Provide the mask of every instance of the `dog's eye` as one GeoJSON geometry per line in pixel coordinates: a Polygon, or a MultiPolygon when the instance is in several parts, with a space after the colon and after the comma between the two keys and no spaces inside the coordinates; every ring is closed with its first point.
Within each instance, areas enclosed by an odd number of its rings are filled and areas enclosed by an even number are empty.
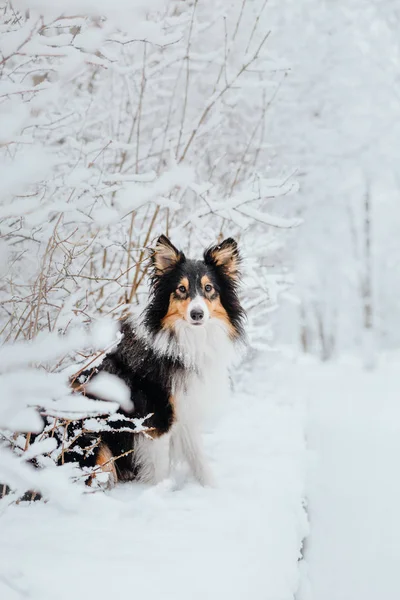
{"type": "Polygon", "coordinates": [[[178,287],[178,291],[183,294],[186,293],[186,287],[184,285],[181,285],[178,287]]]}
{"type": "Polygon", "coordinates": [[[206,290],[204,291],[208,293],[212,291],[213,287],[211,284],[206,284],[204,288],[206,290]]]}

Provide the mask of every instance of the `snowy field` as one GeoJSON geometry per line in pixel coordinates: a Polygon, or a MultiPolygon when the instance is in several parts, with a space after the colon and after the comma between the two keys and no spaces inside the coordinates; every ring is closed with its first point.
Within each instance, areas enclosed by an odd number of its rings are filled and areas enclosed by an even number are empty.
{"type": "Polygon", "coordinates": [[[0,564],[0,599],[8,600],[26,597],[36,600],[70,599],[72,589],[76,598],[120,598],[128,593],[151,599],[228,599],[261,598],[269,600],[292,600],[299,583],[298,562],[302,540],[307,533],[307,523],[302,501],[304,495],[305,453],[301,405],[275,392],[272,378],[261,360],[253,372],[246,375],[231,400],[231,406],[212,433],[207,434],[207,445],[217,484],[214,489],[205,489],[190,481],[166,481],[154,488],[131,484],[121,485],[110,494],[89,495],[78,513],[65,513],[54,507],[40,503],[10,507],[1,517],[2,540],[7,540],[7,548],[2,544],[0,564]]]}

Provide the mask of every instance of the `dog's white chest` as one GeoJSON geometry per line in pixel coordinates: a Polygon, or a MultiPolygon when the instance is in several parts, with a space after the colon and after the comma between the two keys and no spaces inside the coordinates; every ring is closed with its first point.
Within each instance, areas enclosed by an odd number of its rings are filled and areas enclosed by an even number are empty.
{"type": "Polygon", "coordinates": [[[192,373],[187,379],[184,384],[177,386],[174,398],[176,421],[183,423],[189,426],[201,429],[202,425],[212,420],[225,403],[229,390],[229,377],[227,368],[214,368],[209,367],[204,373],[192,373]]]}

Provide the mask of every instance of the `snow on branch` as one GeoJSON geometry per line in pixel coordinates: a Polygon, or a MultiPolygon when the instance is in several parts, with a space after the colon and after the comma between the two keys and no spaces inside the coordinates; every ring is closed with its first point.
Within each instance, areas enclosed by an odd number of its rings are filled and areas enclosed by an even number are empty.
{"type": "MultiPolygon", "coordinates": [[[[57,419],[72,420],[113,413],[117,410],[120,400],[126,408],[130,403],[124,383],[114,381],[100,382],[104,387],[102,396],[113,402],[90,400],[82,395],[73,393],[69,383],[69,377],[66,372],[50,373],[35,365],[51,358],[52,362],[66,353],[84,346],[95,344],[110,349],[117,343],[115,327],[100,323],[93,331],[88,333],[71,331],[68,336],[50,335],[37,340],[4,345],[0,351],[0,483],[9,486],[17,495],[32,489],[39,492],[46,498],[68,506],[71,494],[67,494],[63,503],[61,490],[68,490],[70,473],[66,471],[55,476],[53,487],[53,475],[44,474],[42,468],[34,468],[26,462],[34,460],[43,467],[38,458],[56,453],[57,444],[55,438],[45,436],[47,431],[54,431],[54,418],[52,427],[46,417],[52,416],[57,419]],[[29,432],[26,438],[14,438],[8,432],[29,432]],[[31,433],[42,434],[42,437],[36,437],[35,442],[29,447],[31,433]],[[17,460],[9,449],[14,449],[20,456],[17,460]]],[[[55,467],[55,461],[46,464],[55,467]]]]}
{"type": "Polygon", "coordinates": [[[261,211],[253,208],[244,203],[234,207],[237,211],[263,224],[278,228],[290,228],[299,226],[302,222],[302,219],[295,218],[293,219],[281,218],[261,211]]]}

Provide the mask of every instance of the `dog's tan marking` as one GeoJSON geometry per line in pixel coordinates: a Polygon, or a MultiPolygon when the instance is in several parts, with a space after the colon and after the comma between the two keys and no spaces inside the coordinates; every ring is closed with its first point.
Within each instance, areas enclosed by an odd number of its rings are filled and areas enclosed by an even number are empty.
{"type": "Polygon", "coordinates": [[[165,329],[171,329],[175,324],[177,320],[186,318],[187,310],[189,304],[191,300],[190,298],[183,299],[175,298],[173,294],[171,294],[170,299],[168,311],[162,321],[162,327],[165,329]]]}
{"type": "Polygon", "coordinates": [[[210,279],[207,275],[203,275],[201,279],[201,284],[203,289],[208,284],[213,285],[211,280],[210,279]]]}
{"type": "Polygon", "coordinates": [[[204,288],[208,284],[213,285],[211,280],[206,274],[201,278],[201,282],[204,292],[206,295],[204,299],[206,303],[211,317],[218,318],[225,323],[228,329],[229,335],[232,339],[236,337],[237,333],[235,329],[232,325],[229,318],[227,313],[221,302],[219,295],[213,299],[212,297],[215,293],[214,286],[211,291],[207,293],[204,288]]]}
{"type": "Polygon", "coordinates": [[[189,288],[189,281],[187,277],[183,277],[178,284],[176,291],[176,294],[181,297],[184,297],[187,292],[188,292],[189,288]],[[184,293],[179,290],[179,287],[183,285],[186,289],[186,293],[185,291],[184,293]]]}
{"type": "Polygon", "coordinates": [[[151,428],[153,429],[149,430],[138,434],[140,435],[144,435],[146,437],[150,437],[151,439],[155,439],[159,438],[161,434],[160,433],[156,428],[151,428]]]}
{"type": "Polygon", "coordinates": [[[222,304],[219,296],[213,299],[210,299],[206,297],[204,299],[207,305],[211,318],[217,318],[224,322],[228,330],[229,336],[231,339],[236,338],[238,334],[231,322],[225,309],[222,304]]]}
{"type": "Polygon", "coordinates": [[[113,455],[108,445],[102,442],[99,447],[99,450],[96,459],[96,465],[101,467],[101,471],[106,472],[111,474],[111,478],[112,480],[111,484],[114,485],[117,483],[118,479],[115,463],[112,459],[113,459],[113,455]]]}
{"type": "Polygon", "coordinates": [[[170,427],[175,423],[177,419],[176,412],[176,400],[175,396],[171,395],[169,398],[169,402],[172,408],[172,421],[170,427]]]}

